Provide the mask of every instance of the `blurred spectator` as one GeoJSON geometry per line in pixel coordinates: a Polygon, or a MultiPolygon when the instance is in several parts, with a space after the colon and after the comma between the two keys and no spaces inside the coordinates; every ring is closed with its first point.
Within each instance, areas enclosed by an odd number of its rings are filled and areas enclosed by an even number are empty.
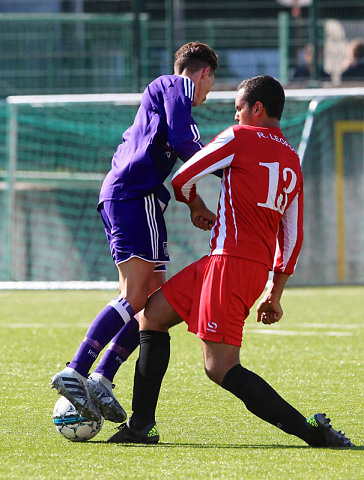
{"type": "MultiPolygon", "coordinates": [[[[313,69],[313,57],[314,49],[312,44],[307,44],[303,50],[303,61],[301,65],[297,66],[292,75],[291,80],[296,81],[302,81],[309,80],[311,76],[311,73],[313,69]]],[[[319,60],[317,75],[318,80],[330,81],[331,77],[322,67],[319,60]]]]}
{"type": "Polygon", "coordinates": [[[344,81],[357,80],[364,80],[364,40],[358,39],[351,42],[349,46],[350,52],[349,64],[345,70],[342,73],[341,79],[344,81]]]}

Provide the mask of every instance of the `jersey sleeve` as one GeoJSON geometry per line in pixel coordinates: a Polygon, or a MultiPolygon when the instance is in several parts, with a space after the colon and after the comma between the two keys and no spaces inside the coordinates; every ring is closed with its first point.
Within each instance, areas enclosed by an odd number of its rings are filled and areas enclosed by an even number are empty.
{"type": "Polygon", "coordinates": [[[277,238],[277,248],[274,266],[274,272],[279,272],[286,273],[290,275],[294,273],[296,266],[298,256],[301,249],[304,234],[303,231],[303,188],[301,184],[301,188],[283,215],[280,222],[277,238]]]}
{"type": "Polygon", "coordinates": [[[194,85],[192,80],[187,77],[181,77],[175,96],[165,98],[164,108],[166,113],[167,128],[168,130],[167,135],[169,146],[184,162],[191,158],[195,153],[204,147],[200,139],[200,134],[196,123],[191,115],[191,111],[194,95],[194,85]]]}
{"type": "Polygon", "coordinates": [[[235,136],[233,127],[231,127],[221,133],[210,143],[197,153],[176,172],[172,179],[172,184],[176,199],[181,202],[188,203],[192,202],[196,196],[196,188],[195,183],[205,176],[209,174],[228,167],[231,163],[234,157],[235,136]]]}

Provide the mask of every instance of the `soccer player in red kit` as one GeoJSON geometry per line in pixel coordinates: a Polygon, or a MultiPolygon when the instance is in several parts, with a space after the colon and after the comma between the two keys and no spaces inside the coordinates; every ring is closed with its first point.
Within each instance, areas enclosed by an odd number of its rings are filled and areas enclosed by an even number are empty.
{"type": "Polygon", "coordinates": [[[113,442],[158,443],[159,435],[155,421],[155,411],[161,383],[169,361],[169,338],[168,329],[184,320],[189,330],[202,339],[205,369],[209,378],[242,400],[250,411],[262,419],[314,446],[352,446],[350,440],[341,433],[333,430],[325,414],[318,413],[307,419],[275,392],[273,388],[260,377],[242,366],[239,357],[244,320],[266,285],[269,269],[274,271],[273,278],[257,309],[257,320],[269,325],[279,321],[283,314],[280,299],[287,280],[294,271],[303,238],[303,181],[299,158],[280,130],[280,121],[285,99],[283,88],[277,80],[268,76],[260,76],[242,82],[238,89],[235,118],[239,123],[223,131],[209,144],[197,153],[177,171],[172,181],[176,199],[185,203],[191,208],[191,219],[194,225],[206,230],[212,227],[210,245],[210,254],[182,270],[150,297],[144,315],[140,320],[140,353],[135,372],[132,416],[109,441],[113,442]],[[196,196],[196,182],[210,173],[224,168],[217,217],[206,207],[197,214],[193,207],[196,196]]]}

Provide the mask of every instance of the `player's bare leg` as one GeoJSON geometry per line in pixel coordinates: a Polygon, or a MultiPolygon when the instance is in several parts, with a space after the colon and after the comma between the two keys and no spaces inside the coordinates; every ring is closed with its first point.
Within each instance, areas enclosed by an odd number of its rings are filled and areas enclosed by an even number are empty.
{"type": "Polygon", "coordinates": [[[155,265],[153,262],[147,262],[137,258],[133,258],[119,265],[120,290],[123,296],[113,299],[95,318],[91,324],[81,345],[69,365],[63,370],[55,375],[50,385],[72,402],[86,417],[94,419],[100,418],[100,413],[107,419],[118,423],[124,421],[126,417],[126,413],[115,397],[112,392],[112,380],[106,375],[95,374],[90,380],[86,381],[91,367],[102,349],[124,328],[128,328],[131,333],[133,343],[132,348],[136,348],[139,342],[138,327],[137,321],[134,317],[135,309],[142,309],[146,302],[150,286],[152,282],[155,265]]]}
{"type": "Polygon", "coordinates": [[[343,433],[335,431],[330,424],[330,420],[326,418],[325,414],[316,414],[307,419],[299,412],[282,398],[265,380],[242,366],[239,360],[239,347],[207,341],[203,340],[203,350],[205,362],[205,370],[210,379],[219,384],[225,389],[229,391],[245,403],[247,409],[260,418],[290,434],[297,436],[312,446],[329,447],[349,447],[353,445],[343,433]]]}
{"type": "MultiPolygon", "coordinates": [[[[93,403],[97,406],[101,413],[106,419],[117,423],[121,423],[125,421],[127,417],[126,413],[114,394],[112,390],[114,388],[113,379],[120,366],[134,350],[139,343],[139,327],[134,319],[127,323],[111,341],[109,346],[95,371],[89,376],[87,384],[93,403]]],[[[138,307],[145,297],[145,289],[148,288],[148,296],[152,293],[164,283],[166,279],[166,271],[155,271],[155,264],[151,262],[147,262],[135,257],[125,262],[118,265],[120,282],[120,297],[129,303],[129,305],[138,307]]]]}
{"type": "Polygon", "coordinates": [[[228,371],[235,366],[240,363],[240,359],[239,355],[240,351],[240,347],[237,346],[203,340],[202,342],[202,346],[204,358],[205,370],[208,377],[216,383],[221,385],[223,379],[228,371]]]}
{"type": "Polygon", "coordinates": [[[137,257],[133,257],[127,261],[117,265],[119,273],[119,296],[126,300],[136,313],[140,312],[145,307],[152,283],[159,280],[154,278],[155,263],[143,260],[137,257]]]}

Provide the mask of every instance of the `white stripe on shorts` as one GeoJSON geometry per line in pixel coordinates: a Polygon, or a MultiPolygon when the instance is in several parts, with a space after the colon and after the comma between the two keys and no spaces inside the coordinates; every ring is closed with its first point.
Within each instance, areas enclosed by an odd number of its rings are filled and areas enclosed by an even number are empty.
{"type": "MultiPolygon", "coordinates": [[[[191,124],[190,126],[192,133],[194,137],[193,140],[194,142],[199,144],[200,138],[200,133],[196,124],[191,124]]],[[[202,148],[201,145],[200,148],[202,148]]]]}
{"type": "Polygon", "coordinates": [[[151,243],[153,259],[158,259],[158,245],[159,235],[157,223],[156,218],[155,204],[154,199],[154,193],[144,198],[145,202],[145,208],[147,220],[150,232],[151,243]]]}

